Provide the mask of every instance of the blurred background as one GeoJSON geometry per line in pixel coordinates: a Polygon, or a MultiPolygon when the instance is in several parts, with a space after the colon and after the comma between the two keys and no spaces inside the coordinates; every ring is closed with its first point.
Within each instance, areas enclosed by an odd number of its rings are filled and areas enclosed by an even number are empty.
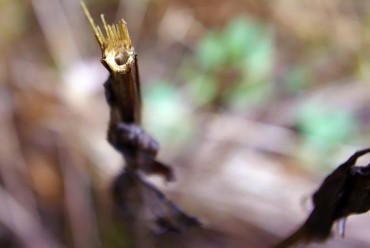
{"type": "MultiPolygon", "coordinates": [[[[370,100],[369,93],[370,61],[370,2],[362,0],[337,1],[333,0],[278,0],[272,1],[238,0],[147,0],[105,1],[91,0],[86,3],[96,22],[100,24],[99,14],[104,13],[109,23],[125,18],[139,58],[144,104],[143,115],[145,128],[161,145],[159,159],[171,165],[175,170],[177,181],[166,185],[159,178],[151,178],[178,206],[206,223],[206,228],[181,234],[156,235],[153,242],[158,247],[268,247],[287,235],[303,222],[310,210],[310,197],[325,176],[357,150],[369,146],[370,100]]],[[[109,114],[102,87],[108,73],[100,63],[100,50],[91,29],[76,0],[0,0],[0,86],[0,247],[130,247],[130,238],[120,224],[113,219],[109,185],[122,168],[121,158],[106,142],[105,135],[109,114]]],[[[352,217],[347,221],[346,239],[336,236],[324,245],[313,244],[308,247],[368,247],[370,243],[368,232],[370,220],[366,214],[352,217]]],[[[368,164],[365,157],[360,164],[368,164]]]]}

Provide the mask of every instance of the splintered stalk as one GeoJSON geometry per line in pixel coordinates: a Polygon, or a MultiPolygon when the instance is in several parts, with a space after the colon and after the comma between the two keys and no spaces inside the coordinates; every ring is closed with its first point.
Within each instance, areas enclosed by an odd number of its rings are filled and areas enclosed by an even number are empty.
{"type": "MultiPolygon", "coordinates": [[[[113,184],[113,199],[121,214],[126,213],[132,216],[128,217],[141,225],[143,213],[152,215],[155,225],[159,231],[183,231],[192,226],[199,226],[200,222],[196,218],[189,216],[183,212],[160,191],[144,177],[148,174],[158,174],[163,176],[168,180],[173,180],[173,173],[172,168],[155,159],[159,147],[158,143],[140,127],[140,83],[138,74],[137,57],[128,34],[126,23],[122,19],[117,25],[107,25],[103,15],[101,17],[105,32],[105,36],[99,26],[95,24],[84,3],[80,3],[93,29],[102,52],[102,63],[110,73],[109,77],[105,84],[106,99],[111,110],[107,137],[110,144],[122,154],[126,162],[126,167],[117,178],[113,184]]],[[[137,237],[138,242],[148,240],[142,234],[139,227],[137,237]]],[[[140,247],[148,247],[147,243],[140,247]]]]}
{"type": "Polygon", "coordinates": [[[114,122],[122,122],[140,124],[141,114],[141,106],[140,81],[138,71],[137,56],[131,42],[126,23],[123,19],[116,24],[110,25],[106,23],[103,13],[101,16],[102,23],[105,31],[105,36],[100,27],[96,25],[87,8],[84,2],[80,2],[81,6],[94,31],[97,40],[102,52],[102,57],[101,62],[107,69],[111,73],[107,83],[111,83],[112,97],[118,107],[112,110],[114,117],[114,122]]]}

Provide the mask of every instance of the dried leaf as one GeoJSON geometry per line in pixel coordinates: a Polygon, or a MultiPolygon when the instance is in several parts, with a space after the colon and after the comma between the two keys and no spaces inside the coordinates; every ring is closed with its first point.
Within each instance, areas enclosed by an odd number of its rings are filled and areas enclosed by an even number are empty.
{"type": "MultiPolygon", "coordinates": [[[[342,164],[329,175],[325,179],[320,187],[314,194],[312,198],[313,202],[314,208],[305,222],[300,228],[275,247],[289,247],[299,242],[304,242],[304,243],[325,241],[330,237],[332,226],[338,220],[344,219],[353,214],[359,214],[367,212],[370,208],[370,164],[366,166],[356,166],[356,162],[358,158],[370,152],[370,148],[355,152],[347,161],[342,164]]],[[[344,235],[344,224],[342,228],[344,235]]]]}

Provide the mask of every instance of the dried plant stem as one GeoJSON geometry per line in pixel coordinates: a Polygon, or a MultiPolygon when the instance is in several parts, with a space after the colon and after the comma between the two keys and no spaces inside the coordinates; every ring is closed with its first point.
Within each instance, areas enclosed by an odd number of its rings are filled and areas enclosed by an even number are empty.
{"type": "Polygon", "coordinates": [[[103,15],[101,15],[105,33],[97,26],[89,13],[85,4],[80,3],[94,31],[97,40],[102,52],[101,62],[106,67],[110,74],[108,79],[104,85],[106,98],[110,108],[110,116],[108,132],[108,142],[121,153],[125,160],[126,164],[125,170],[118,176],[113,186],[113,197],[117,212],[131,221],[131,225],[136,227],[136,247],[148,247],[152,245],[147,224],[148,220],[154,222],[152,226],[156,226],[161,231],[184,231],[187,227],[200,224],[195,218],[189,217],[185,214],[170,201],[156,187],[146,180],[145,174],[157,173],[169,180],[173,180],[173,173],[171,168],[156,160],[156,155],[159,149],[158,143],[140,127],[141,117],[141,101],[140,82],[137,56],[131,43],[126,24],[124,20],[115,25],[108,25],[103,15]]]}

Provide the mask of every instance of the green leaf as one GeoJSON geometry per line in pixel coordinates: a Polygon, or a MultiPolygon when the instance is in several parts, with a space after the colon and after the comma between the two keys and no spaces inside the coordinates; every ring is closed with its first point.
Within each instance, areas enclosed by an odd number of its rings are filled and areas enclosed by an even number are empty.
{"type": "Polygon", "coordinates": [[[274,65],[274,41],[271,34],[267,34],[260,37],[259,41],[253,48],[253,49],[245,59],[244,64],[245,72],[248,74],[245,76],[248,80],[255,81],[259,81],[269,79],[274,65]]]}
{"type": "Polygon", "coordinates": [[[162,143],[166,143],[173,142],[181,145],[188,141],[191,136],[193,129],[193,123],[189,119],[189,111],[185,101],[179,91],[168,83],[163,81],[154,81],[156,82],[151,82],[149,86],[144,88],[143,96],[144,102],[143,110],[144,120],[144,125],[146,130],[162,143]]]}
{"type": "Polygon", "coordinates": [[[205,105],[211,102],[216,97],[217,91],[218,86],[216,80],[211,75],[203,74],[192,80],[188,83],[187,88],[191,96],[195,102],[197,106],[204,105],[205,105]]]}
{"type": "Polygon", "coordinates": [[[196,53],[198,63],[199,63],[204,70],[214,70],[226,63],[227,52],[224,47],[222,39],[218,33],[214,31],[211,31],[201,40],[196,53]]]}
{"type": "Polygon", "coordinates": [[[224,42],[225,49],[227,50],[229,61],[231,63],[240,61],[247,57],[253,49],[258,42],[260,35],[261,31],[261,26],[252,20],[241,17],[235,19],[225,28],[223,32],[224,42]]]}
{"type": "Polygon", "coordinates": [[[245,110],[248,108],[252,108],[266,102],[266,100],[272,92],[272,85],[265,82],[251,83],[245,81],[241,81],[236,83],[234,87],[230,88],[225,95],[225,99],[229,108],[238,111],[245,110]]]}
{"type": "Polygon", "coordinates": [[[322,104],[314,103],[308,103],[300,112],[302,113],[299,118],[298,125],[304,134],[308,135],[316,139],[320,142],[324,144],[330,145],[336,143],[348,141],[350,138],[355,136],[355,132],[357,124],[354,117],[347,111],[335,109],[331,109],[322,104]]]}

